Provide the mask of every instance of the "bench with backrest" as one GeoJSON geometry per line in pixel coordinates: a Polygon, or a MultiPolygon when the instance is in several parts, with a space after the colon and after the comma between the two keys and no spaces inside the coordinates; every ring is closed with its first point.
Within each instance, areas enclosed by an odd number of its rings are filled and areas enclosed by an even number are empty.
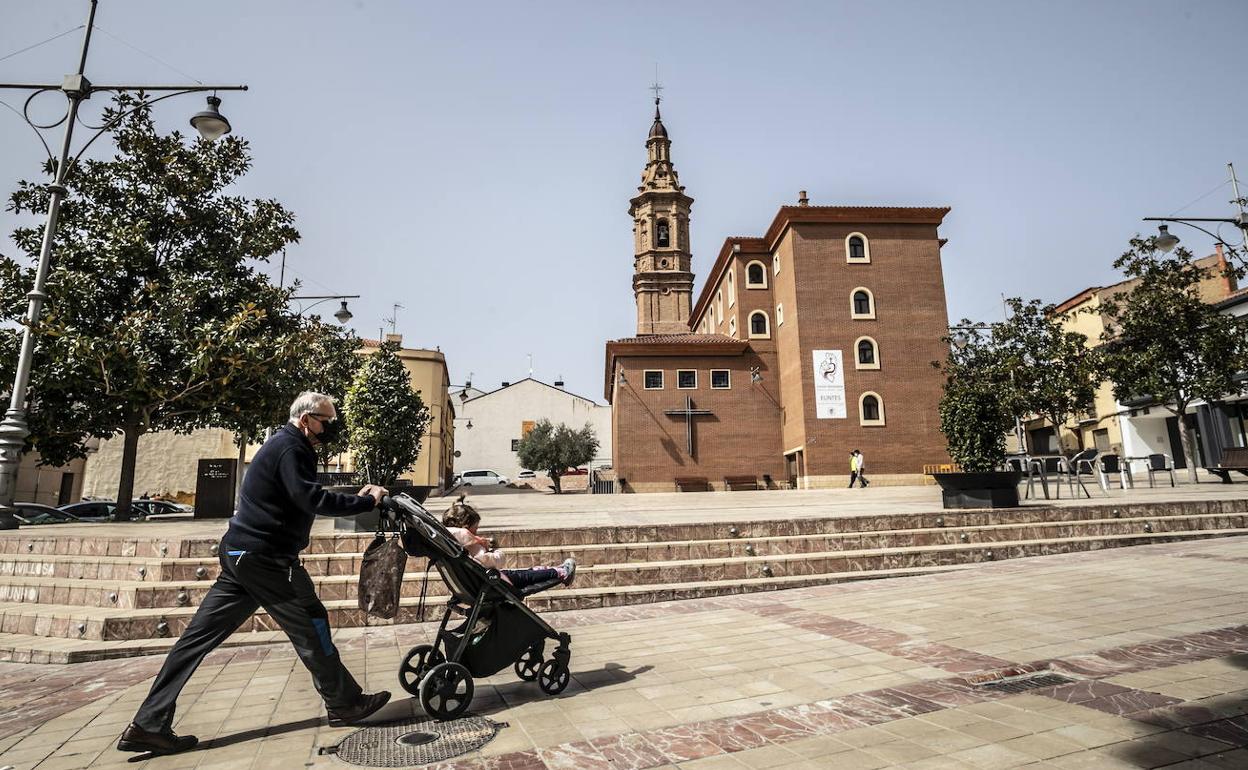
{"type": "Polygon", "coordinates": [[[704,492],[711,491],[710,483],[706,477],[676,477],[674,481],[679,492],[704,492]]]}
{"type": "Polygon", "coordinates": [[[758,490],[762,488],[759,483],[758,479],[754,476],[743,475],[741,476],[728,476],[724,477],[724,481],[725,489],[729,491],[744,490],[758,490]]]}
{"type": "Polygon", "coordinates": [[[1230,474],[1234,471],[1248,476],[1248,448],[1223,448],[1222,459],[1217,466],[1205,468],[1211,473],[1220,477],[1223,483],[1233,483],[1230,474]]]}

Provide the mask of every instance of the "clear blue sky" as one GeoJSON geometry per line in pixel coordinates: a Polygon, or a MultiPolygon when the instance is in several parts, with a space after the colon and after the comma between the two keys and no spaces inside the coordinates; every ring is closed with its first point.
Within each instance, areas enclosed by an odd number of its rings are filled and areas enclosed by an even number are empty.
{"type": "MultiPolygon", "coordinates": [[[[224,95],[223,111],[252,146],[256,166],[240,187],[245,194],[276,197],[296,212],[303,241],[289,251],[288,274],[304,281],[305,292],[361,294],[352,324],[362,336],[375,336],[392,303],[402,303],[397,325],[408,345],[442,347],[454,379],[487,388],[525,376],[531,351],[537,377],[602,400],[603,340],[633,333],[631,222],[626,212],[642,169],[655,63],[665,86],[664,116],[682,181],[693,198],[694,267],[700,282],[725,236],[761,234],[779,207],[807,189],[814,204],[950,205],[943,259],[951,318],[999,319],[1002,293],[1058,301],[1087,286],[1116,280],[1110,264],[1149,214],[1228,215],[1225,163],[1234,161],[1248,178],[1243,70],[1248,4],[1242,0],[1169,2],[678,2],[652,6],[640,3],[221,0],[209,3],[103,0],[96,25],[205,82],[247,82],[250,93],[224,95]]],[[[86,0],[0,0],[0,56],[84,22],[86,0]]],[[[94,81],[184,82],[184,76],[99,33],[87,69],[94,81]]],[[[0,80],[57,80],[76,64],[77,33],[0,63],[0,80]]],[[[0,108],[0,190],[36,173],[38,145],[14,115],[0,108]]],[[[182,127],[203,100],[190,96],[164,102],[156,112],[167,127],[182,127]]],[[[1212,248],[1200,233],[1178,231],[1200,253],[1212,248]]],[[[9,232],[16,221],[0,213],[0,231],[9,232]]]]}

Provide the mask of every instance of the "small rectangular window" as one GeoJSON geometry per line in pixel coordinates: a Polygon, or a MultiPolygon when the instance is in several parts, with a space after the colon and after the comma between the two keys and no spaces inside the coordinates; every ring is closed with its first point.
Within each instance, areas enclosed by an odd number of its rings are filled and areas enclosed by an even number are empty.
{"type": "Polygon", "coordinates": [[[520,439],[511,439],[511,452],[517,452],[520,441],[520,439]]]}
{"type": "Polygon", "coordinates": [[[711,389],[730,389],[730,375],[729,370],[711,370],[711,389]]]}
{"type": "Polygon", "coordinates": [[[644,389],[663,389],[663,370],[648,370],[644,372],[644,389]]]}
{"type": "Polygon", "coordinates": [[[678,380],[677,385],[678,389],[696,389],[697,385],[697,375],[696,370],[677,370],[678,380]]]}

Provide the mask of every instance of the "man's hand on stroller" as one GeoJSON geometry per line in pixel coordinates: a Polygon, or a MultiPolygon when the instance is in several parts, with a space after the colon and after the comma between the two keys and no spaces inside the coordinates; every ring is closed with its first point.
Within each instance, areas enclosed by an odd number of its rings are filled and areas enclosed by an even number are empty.
{"type": "Polygon", "coordinates": [[[357,494],[362,497],[369,496],[373,497],[375,507],[380,505],[383,498],[388,495],[388,490],[378,485],[366,484],[357,494]]]}

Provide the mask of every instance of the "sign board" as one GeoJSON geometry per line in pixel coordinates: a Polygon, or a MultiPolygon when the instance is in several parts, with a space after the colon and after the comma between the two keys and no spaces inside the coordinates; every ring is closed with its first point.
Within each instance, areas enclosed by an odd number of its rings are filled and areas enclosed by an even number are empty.
{"type": "Polygon", "coordinates": [[[843,419],[847,417],[842,350],[813,350],[815,407],[817,419],[843,419]]]}
{"type": "Polygon", "coordinates": [[[237,471],[237,461],[234,457],[222,459],[199,459],[196,487],[194,518],[230,518],[234,511],[237,471]]]}

